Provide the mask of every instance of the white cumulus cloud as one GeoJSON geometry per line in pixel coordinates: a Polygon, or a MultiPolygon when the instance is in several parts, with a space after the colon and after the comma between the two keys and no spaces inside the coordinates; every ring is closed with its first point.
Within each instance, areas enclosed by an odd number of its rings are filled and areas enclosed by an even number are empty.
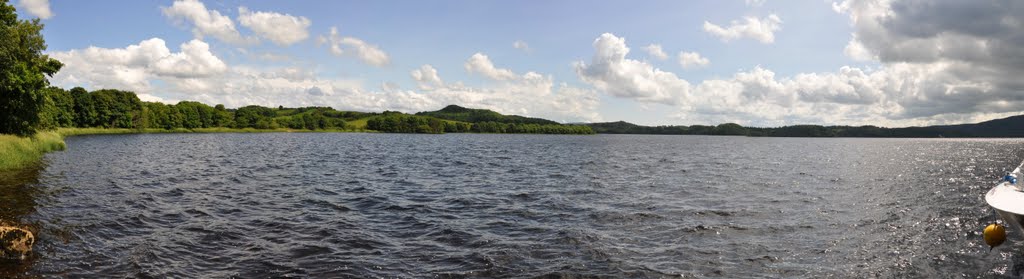
{"type": "Polygon", "coordinates": [[[686,51],[678,53],[678,60],[681,66],[685,69],[704,67],[710,64],[709,58],[702,57],[699,53],[695,52],[684,52],[686,51]]]}
{"type": "Polygon", "coordinates": [[[327,36],[321,35],[318,39],[318,43],[324,44],[328,44],[329,51],[336,56],[340,56],[344,55],[348,52],[352,52],[355,56],[365,63],[374,66],[380,67],[390,63],[390,59],[389,55],[377,46],[366,42],[360,39],[352,37],[344,37],[340,35],[336,27],[331,27],[330,32],[327,36]]]}
{"type": "Polygon", "coordinates": [[[177,0],[169,7],[163,7],[161,8],[164,15],[183,24],[186,23],[191,24],[193,34],[197,39],[201,39],[207,36],[211,36],[225,42],[236,44],[249,44],[256,43],[258,39],[251,37],[243,37],[236,28],[234,22],[227,16],[215,10],[208,10],[204,4],[197,0],[177,0]]]}
{"type": "Polygon", "coordinates": [[[647,46],[644,49],[648,54],[651,57],[660,60],[665,60],[669,57],[667,53],[665,52],[660,44],[651,44],[647,46]]]}
{"type": "Polygon", "coordinates": [[[203,79],[195,79],[191,82],[170,82],[165,90],[175,98],[196,100],[211,104],[222,103],[230,107],[235,107],[252,104],[268,106],[330,106],[337,109],[361,111],[381,111],[388,110],[414,112],[439,109],[450,104],[490,109],[503,113],[542,117],[558,121],[571,122],[601,120],[596,111],[598,100],[593,90],[577,88],[561,83],[556,84],[551,77],[532,72],[516,74],[517,78],[478,87],[467,87],[460,82],[446,83],[432,66],[425,65],[411,71],[412,78],[421,84],[430,85],[417,90],[405,90],[384,82],[379,90],[369,90],[364,88],[361,81],[322,77],[311,70],[300,68],[237,66],[221,75],[203,79]]]}
{"type": "MultiPolygon", "coordinates": [[[[440,108],[444,104],[463,104],[470,107],[485,108],[508,114],[515,114],[539,117],[566,122],[593,121],[602,120],[596,111],[599,101],[594,90],[573,87],[563,83],[556,83],[552,77],[531,71],[521,74],[495,66],[484,53],[474,53],[463,66],[470,72],[482,74],[495,83],[485,87],[468,87],[459,82],[448,84],[441,83],[438,76],[432,88],[425,90],[424,94],[429,96],[439,104],[434,109],[440,108]]],[[[421,67],[418,79],[416,70],[412,76],[418,81],[426,79],[436,72],[433,68],[421,67]]]]}
{"type": "Polygon", "coordinates": [[[238,7],[239,14],[238,19],[240,24],[252,30],[261,37],[269,40],[279,45],[290,45],[302,41],[309,37],[308,29],[312,23],[308,18],[300,16],[295,16],[273,12],[251,11],[245,7],[238,7]]]}
{"type": "Polygon", "coordinates": [[[427,90],[439,87],[444,86],[444,83],[439,76],[437,70],[432,66],[428,64],[424,64],[418,69],[411,71],[411,75],[416,82],[419,88],[423,90],[427,90]]]}
{"type": "Polygon", "coordinates": [[[199,40],[192,40],[181,45],[180,52],[172,52],[166,45],[165,41],[159,38],[152,38],[124,48],[113,49],[93,47],[82,49],[51,53],[50,56],[61,61],[66,65],[53,78],[50,82],[67,87],[79,86],[97,88],[111,88],[131,90],[141,93],[153,92],[152,81],[157,79],[180,80],[209,78],[225,72],[228,68],[225,63],[209,51],[209,45],[199,40]]]}
{"type": "Polygon", "coordinates": [[[690,84],[672,73],[660,70],[646,62],[625,58],[631,50],[626,46],[625,39],[605,32],[592,43],[596,51],[590,63],[576,62],[574,66],[577,74],[580,79],[596,88],[613,96],[633,99],[643,102],[670,104],[679,104],[688,94],[690,84]]]}
{"type": "Polygon", "coordinates": [[[704,31],[717,37],[726,42],[733,40],[744,38],[750,38],[766,44],[774,42],[775,32],[781,29],[782,21],[775,13],[763,18],[751,17],[746,17],[741,21],[733,20],[728,27],[725,27],[705,21],[703,25],[704,31]]]}
{"type": "Polygon", "coordinates": [[[509,80],[518,77],[510,70],[506,69],[496,68],[488,56],[481,53],[474,53],[464,64],[465,71],[472,73],[477,73],[494,80],[509,80]]]}
{"type": "Polygon", "coordinates": [[[224,72],[227,68],[226,64],[217,57],[211,52],[207,43],[199,40],[192,40],[180,46],[181,52],[175,53],[170,53],[153,61],[151,65],[152,72],[161,76],[171,76],[183,78],[205,77],[224,72]]]}
{"type": "Polygon", "coordinates": [[[864,45],[858,40],[856,36],[853,36],[844,49],[844,54],[854,60],[859,61],[868,61],[876,59],[864,45]]]}
{"type": "Polygon", "coordinates": [[[25,9],[29,14],[33,15],[42,19],[48,19],[54,16],[54,15],[50,8],[49,0],[20,0],[18,3],[18,7],[25,9]]]}
{"type": "Polygon", "coordinates": [[[477,87],[464,86],[462,82],[445,83],[434,66],[424,65],[410,72],[419,85],[418,90],[405,90],[392,83],[382,82],[379,90],[364,88],[362,80],[336,77],[326,78],[314,69],[299,66],[227,65],[209,51],[209,46],[200,40],[194,40],[181,44],[179,52],[170,50],[162,39],[154,38],[121,48],[102,48],[94,47],[49,53],[67,65],[50,81],[55,85],[65,87],[81,86],[91,90],[103,88],[114,88],[134,91],[145,101],[172,102],[179,100],[191,100],[234,107],[249,105],[301,107],[306,106],[330,106],[341,110],[370,111],[393,110],[407,112],[435,110],[451,104],[490,109],[503,113],[542,117],[564,122],[597,121],[601,119],[597,113],[598,100],[596,91],[554,82],[553,77],[533,72],[520,74],[509,71],[510,77],[477,87]]]}

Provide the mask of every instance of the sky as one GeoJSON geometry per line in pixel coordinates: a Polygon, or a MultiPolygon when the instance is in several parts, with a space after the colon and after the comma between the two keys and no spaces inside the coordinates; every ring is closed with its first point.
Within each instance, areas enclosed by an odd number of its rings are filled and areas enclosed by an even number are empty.
{"type": "Polygon", "coordinates": [[[50,81],[54,86],[132,90],[143,100],[170,103],[186,100],[237,107],[253,104],[267,106],[329,106],[339,110],[412,112],[436,110],[450,104],[575,123],[621,120],[644,125],[711,125],[728,122],[763,127],[799,124],[903,126],[968,123],[1021,114],[1024,103],[1024,2],[1004,0],[858,0],[532,1],[197,1],[74,1],[12,0],[21,18],[41,18],[48,54],[66,64],[50,81]]]}

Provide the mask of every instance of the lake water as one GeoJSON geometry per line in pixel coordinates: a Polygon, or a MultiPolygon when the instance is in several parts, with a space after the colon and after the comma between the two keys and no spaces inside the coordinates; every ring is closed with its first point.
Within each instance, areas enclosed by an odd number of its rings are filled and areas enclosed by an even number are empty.
{"type": "Polygon", "coordinates": [[[30,225],[39,238],[34,255],[24,262],[0,262],[0,277],[321,277],[689,277],[1015,277],[1024,272],[1024,243],[1019,232],[1011,232],[1009,243],[990,252],[980,236],[981,228],[997,218],[983,200],[983,194],[1024,158],[1024,140],[895,139],[830,139],[615,135],[577,136],[447,134],[439,135],[324,133],[272,133],[268,134],[170,134],[82,136],[67,138],[68,150],[46,155],[45,167],[5,176],[0,183],[0,219],[30,225]]]}

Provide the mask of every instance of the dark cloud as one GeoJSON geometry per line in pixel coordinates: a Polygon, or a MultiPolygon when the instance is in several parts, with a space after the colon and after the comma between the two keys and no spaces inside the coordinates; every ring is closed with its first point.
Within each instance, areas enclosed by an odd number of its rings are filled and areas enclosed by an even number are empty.
{"type": "Polygon", "coordinates": [[[899,0],[890,2],[869,0],[865,1],[848,1],[842,4],[846,6],[856,29],[855,37],[886,66],[909,64],[912,70],[905,72],[906,76],[894,76],[898,91],[888,93],[904,110],[897,118],[931,117],[947,114],[1004,113],[1023,110],[1024,83],[1019,75],[1024,69],[1024,1],[1004,0],[971,1],[951,0],[899,0]]]}

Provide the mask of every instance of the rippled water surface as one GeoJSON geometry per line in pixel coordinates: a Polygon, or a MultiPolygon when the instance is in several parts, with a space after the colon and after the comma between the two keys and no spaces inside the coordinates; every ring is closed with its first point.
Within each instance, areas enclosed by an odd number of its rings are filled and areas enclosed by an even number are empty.
{"type": "Polygon", "coordinates": [[[279,133],[275,134],[168,134],[83,136],[67,138],[68,151],[47,154],[45,167],[5,176],[0,183],[0,219],[33,227],[39,238],[33,257],[21,262],[0,262],[1,277],[346,277],[724,277],[1018,277],[1024,270],[1024,243],[1019,232],[1012,232],[1008,244],[989,253],[978,232],[996,217],[981,198],[1003,173],[1017,166],[1024,157],[1024,140],[881,139],[829,139],[663,136],[415,135],[320,133],[279,133]]]}

